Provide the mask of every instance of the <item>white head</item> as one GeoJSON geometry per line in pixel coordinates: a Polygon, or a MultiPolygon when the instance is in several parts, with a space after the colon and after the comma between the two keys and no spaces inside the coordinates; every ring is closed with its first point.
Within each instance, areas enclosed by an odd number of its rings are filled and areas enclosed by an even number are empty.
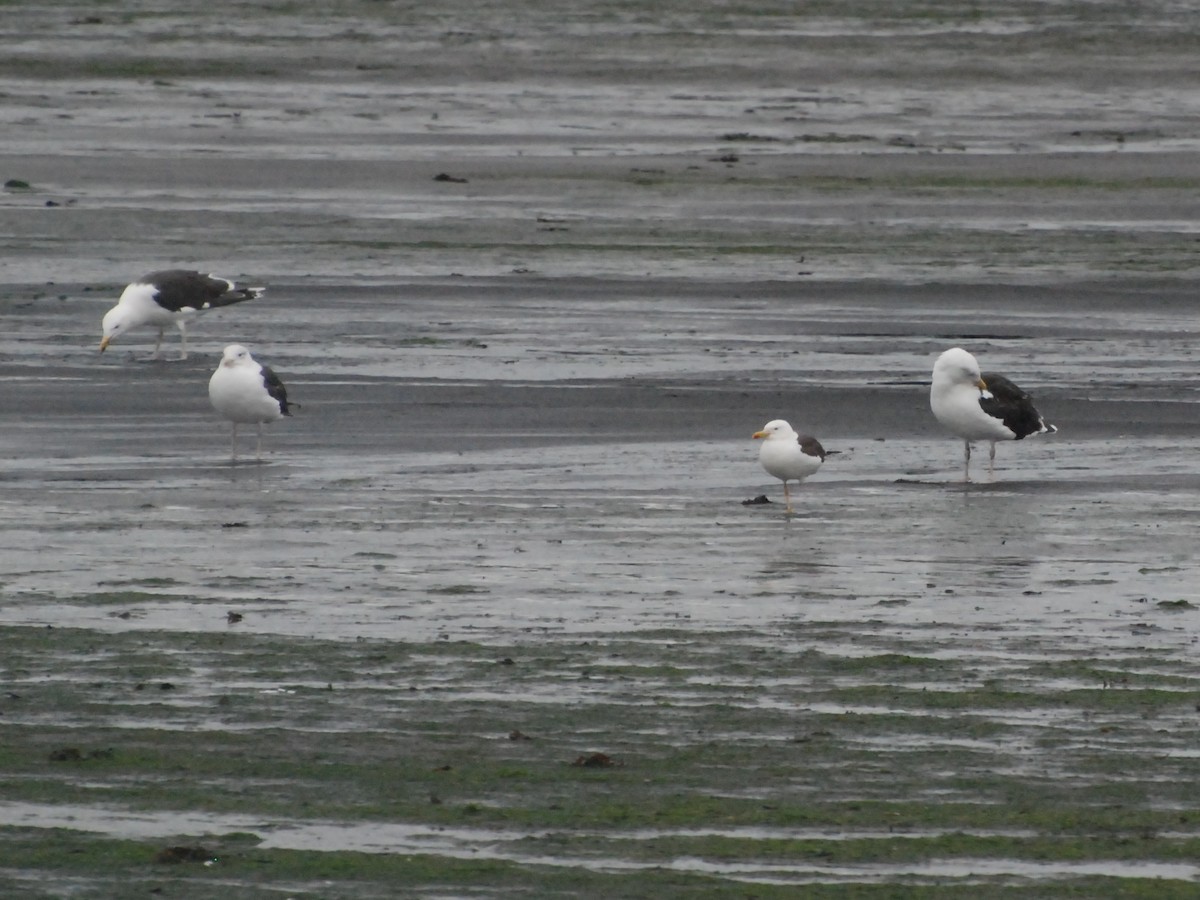
{"type": "Polygon", "coordinates": [[[102,319],[102,339],[99,351],[103,352],[114,338],[129,327],[129,317],[127,309],[117,305],[110,309],[102,319]]]}
{"type": "Polygon", "coordinates": [[[751,435],[755,439],[781,439],[796,438],[796,433],[787,421],[781,419],[777,419],[769,422],[759,431],[751,435]]]}
{"type": "Polygon", "coordinates": [[[228,367],[234,367],[242,365],[252,364],[254,361],[248,349],[242,345],[236,344],[231,344],[224,347],[222,358],[220,365],[228,367]]]}
{"type": "Polygon", "coordinates": [[[109,310],[102,319],[102,338],[100,350],[104,351],[110,342],[118,335],[147,321],[147,309],[152,308],[157,290],[153,284],[134,283],[127,286],[122,293],[116,305],[109,310]]]}
{"type": "Polygon", "coordinates": [[[933,381],[935,385],[970,385],[986,391],[986,384],[983,380],[978,362],[973,355],[958,347],[944,351],[936,360],[933,370],[933,381]]]}

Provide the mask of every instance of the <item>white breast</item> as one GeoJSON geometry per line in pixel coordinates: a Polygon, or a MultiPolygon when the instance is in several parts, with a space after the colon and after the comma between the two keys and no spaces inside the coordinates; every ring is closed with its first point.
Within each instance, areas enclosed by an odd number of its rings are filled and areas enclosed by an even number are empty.
{"type": "Polygon", "coordinates": [[[940,423],[954,434],[968,441],[989,440],[1011,440],[1015,438],[1014,432],[1004,425],[1003,421],[984,412],[979,403],[981,394],[977,386],[959,384],[939,385],[935,382],[930,395],[931,410],[940,423]]]}
{"type": "Polygon", "coordinates": [[[219,366],[209,381],[209,395],[213,406],[220,414],[236,423],[264,423],[280,418],[282,414],[277,400],[270,396],[263,382],[260,367],[256,364],[249,366],[219,366]]]}
{"type": "Polygon", "coordinates": [[[789,440],[766,439],[761,445],[759,457],[763,468],[771,475],[782,480],[801,480],[814,473],[820,468],[822,461],[819,457],[809,455],[802,452],[794,436],[789,440]]]}

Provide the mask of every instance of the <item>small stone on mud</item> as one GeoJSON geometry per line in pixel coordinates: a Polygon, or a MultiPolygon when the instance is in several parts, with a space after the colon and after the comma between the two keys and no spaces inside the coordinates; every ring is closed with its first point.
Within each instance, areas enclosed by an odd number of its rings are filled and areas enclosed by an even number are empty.
{"type": "Polygon", "coordinates": [[[743,500],[741,505],[758,505],[769,504],[772,502],[765,494],[761,494],[751,499],[743,500]]]}
{"type": "Polygon", "coordinates": [[[191,846],[177,845],[164,848],[155,857],[155,863],[168,863],[173,864],[189,862],[209,862],[215,858],[213,852],[201,846],[191,846]]]}
{"type": "Polygon", "coordinates": [[[239,622],[243,620],[243,614],[232,611],[228,611],[226,617],[228,622],[231,624],[239,622]]]}
{"type": "Polygon", "coordinates": [[[616,761],[606,754],[599,752],[586,755],[580,755],[571,765],[575,767],[615,767],[623,764],[616,761]]]}
{"type": "Polygon", "coordinates": [[[446,173],[440,173],[434,177],[433,180],[438,182],[457,183],[468,183],[468,179],[461,177],[453,176],[446,173]]]}
{"type": "Polygon", "coordinates": [[[533,739],[528,735],[519,730],[514,730],[509,733],[508,738],[510,741],[529,740],[533,739]]]}
{"type": "Polygon", "coordinates": [[[116,754],[112,748],[103,748],[87,751],[83,751],[76,747],[65,747],[53,751],[48,755],[51,762],[69,762],[102,759],[110,759],[116,754]]]}

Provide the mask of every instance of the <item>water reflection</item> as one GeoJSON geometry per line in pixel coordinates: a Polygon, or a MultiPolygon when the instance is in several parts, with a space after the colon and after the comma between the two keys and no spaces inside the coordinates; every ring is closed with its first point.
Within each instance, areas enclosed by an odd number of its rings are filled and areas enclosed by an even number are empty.
{"type": "Polygon", "coordinates": [[[1047,550],[1043,537],[1043,523],[1038,511],[1041,504],[1035,486],[1024,487],[1007,484],[1002,486],[968,486],[963,489],[932,492],[925,496],[928,505],[922,518],[920,531],[928,581],[939,589],[971,594],[986,594],[1028,589],[1047,550]]]}
{"type": "Polygon", "coordinates": [[[756,535],[754,581],[759,594],[784,596],[822,605],[808,612],[831,614],[830,602],[860,607],[917,606],[931,609],[948,596],[973,599],[1018,595],[1037,589],[1051,548],[1045,538],[1044,504],[1034,486],[1006,484],[1002,487],[978,486],[906,485],[846,494],[825,512],[778,522],[765,522],[756,535]]]}

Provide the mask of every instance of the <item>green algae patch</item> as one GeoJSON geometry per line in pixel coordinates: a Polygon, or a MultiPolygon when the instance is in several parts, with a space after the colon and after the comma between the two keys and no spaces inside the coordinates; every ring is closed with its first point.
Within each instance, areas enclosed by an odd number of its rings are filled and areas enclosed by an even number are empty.
{"type": "MultiPolygon", "coordinates": [[[[630,871],[605,871],[602,851],[614,849],[602,840],[588,848],[574,848],[552,833],[522,843],[518,859],[448,859],[437,854],[265,849],[237,837],[208,835],[182,844],[176,835],[149,840],[122,840],[58,829],[0,828],[0,845],[23,862],[21,870],[0,870],[0,888],[20,889],[20,896],[60,896],[54,885],[81,879],[152,894],[185,890],[188,897],[219,898],[234,890],[239,897],[275,897],[283,884],[292,896],[384,897],[403,884],[405,896],[439,896],[478,892],[487,896],[547,896],[655,898],[665,896],[712,898],[739,896],[771,900],[794,897],[801,883],[806,896],[821,898],[968,898],[1096,896],[1173,900],[1192,896],[1193,885],[1168,879],[1064,878],[1045,886],[975,876],[963,886],[897,881],[888,884],[820,882],[810,878],[791,884],[761,883],[732,886],[717,874],[724,862],[746,859],[735,847],[668,844],[654,849],[689,856],[694,871],[633,864],[630,871]],[[581,849],[587,853],[579,866],[538,864],[535,860],[553,854],[568,855],[581,849]],[[52,873],[40,881],[45,895],[29,889],[30,872],[52,873]],[[700,872],[694,863],[703,858],[715,873],[700,872]]],[[[837,852],[822,844],[791,843],[777,848],[779,856],[814,869],[878,860],[878,853],[863,854],[852,842],[837,852]]],[[[882,855],[894,865],[910,858],[913,844],[920,859],[940,852],[987,852],[986,841],[957,834],[933,845],[919,840],[886,842],[882,855]]],[[[769,867],[772,854],[756,861],[769,867]]]]}
{"type": "Polygon", "coordinates": [[[1171,601],[1160,601],[1156,604],[1158,608],[1168,612],[1178,612],[1193,611],[1197,609],[1196,605],[1187,600],[1182,599],[1171,601]]]}
{"type": "MultiPolygon", "coordinates": [[[[618,896],[635,898],[663,896],[711,897],[731,896],[728,887],[705,875],[650,868],[626,874],[547,866],[504,860],[451,860],[428,854],[368,854],[359,852],[266,850],[216,837],[193,844],[172,844],[169,835],[157,841],[114,840],[67,831],[0,828],[0,845],[21,856],[24,871],[51,870],[46,896],[56,896],[54,881],[89,877],[158,894],[166,884],[187,885],[187,897],[215,897],[234,886],[239,897],[278,895],[263,885],[288,884],[296,895],[327,896],[331,884],[337,884],[337,897],[380,896],[377,892],[402,883],[408,896],[436,895],[441,891],[523,892],[535,887],[540,896],[618,896]]],[[[878,885],[814,885],[806,896],[851,897],[966,897],[953,888],[927,886],[920,895],[895,884],[884,894],[878,885]]],[[[746,896],[770,898],[795,896],[795,886],[757,885],[746,896]]],[[[0,886],[18,886],[24,880],[11,871],[0,871],[0,886]]],[[[1160,897],[1186,896],[1175,892],[1172,883],[1159,881],[1160,897]]],[[[556,846],[554,835],[535,843],[556,846]]],[[[995,896],[984,885],[975,896],[995,896]]],[[[1105,896],[1144,896],[1124,892],[1105,896]]],[[[1051,896],[1023,892],[1022,896],[1051,896]]],[[[23,890],[20,896],[38,896],[23,890]]]]}
{"type": "Polygon", "coordinates": [[[78,603],[93,604],[136,606],[143,603],[157,603],[170,598],[170,594],[156,593],[151,591],[128,588],[127,589],[98,591],[82,595],[75,599],[78,603]]]}
{"type": "MultiPolygon", "coordinates": [[[[1108,659],[1031,659],[1026,651],[985,678],[971,655],[945,656],[934,642],[899,653],[869,623],[849,632],[830,623],[780,630],[778,643],[745,631],[650,630],[626,633],[536,633],[517,640],[330,640],[257,633],[239,628],[204,633],[17,627],[0,628],[7,659],[0,768],[6,802],[60,819],[57,843],[25,857],[25,871],[85,872],[108,852],[138,878],[180,877],[215,887],[217,877],[251,885],[336,882],[341,896],[373,896],[388,879],[404,878],[431,894],[479,889],[591,896],[726,896],[748,877],[754,896],[794,896],[795,884],[817,882],[829,896],[894,897],[877,884],[835,884],[837,871],[891,870],[890,887],[899,888],[926,864],[970,870],[972,859],[996,860],[1004,870],[1101,862],[1123,874],[1110,881],[1056,874],[1058,885],[1140,891],[1139,865],[1165,866],[1164,897],[1200,851],[1200,816],[1179,806],[1175,787],[1190,778],[1188,749],[1200,736],[1194,712],[1196,675],[1179,661],[1146,654],[1108,659]],[[163,841],[121,840],[118,817],[105,835],[106,810],[163,822],[163,841]],[[362,852],[366,836],[393,827],[408,835],[390,852],[362,852]],[[272,845],[319,828],[333,828],[311,850],[272,845]],[[169,825],[183,814],[205,824],[181,835],[169,825]],[[95,809],[93,835],[75,817],[95,809]],[[435,853],[421,842],[451,841],[435,853]],[[722,866],[749,874],[731,880],[722,866]]],[[[924,880],[921,896],[966,896],[966,888],[924,880]]],[[[1013,884],[999,875],[983,879],[978,896],[1013,884]]]]}

